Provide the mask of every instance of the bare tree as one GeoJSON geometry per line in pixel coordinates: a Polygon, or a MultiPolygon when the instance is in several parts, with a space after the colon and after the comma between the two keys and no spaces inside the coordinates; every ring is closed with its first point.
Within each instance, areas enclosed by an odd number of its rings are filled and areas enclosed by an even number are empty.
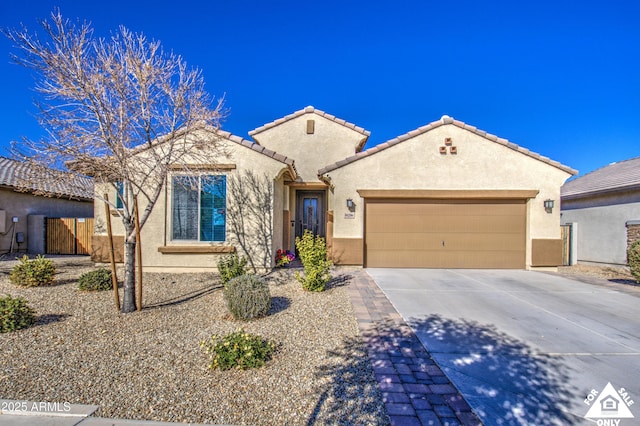
{"type": "Polygon", "coordinates": [[[260,176],[249,170],[233,177],[229,182],[229,195],[235,201],[227,207],[228,229],[231,239],[247,256],[254,272],[260,270],[267,270],[271,268],[273,219],[273,180],[266,175],[260,176]]]}
{"type": "MultiPolygon", "coordinates": [[[[163,51],[159,41],[149,41],[144,35],[133,33],[123,27],[109,38],[96,38],[89,23],[72,22],[62,17],[59,11],[54,11],[49,20],[42,20],[44,38],[26,28],[2,30],[18,49],[13,58],[16,62],[36,72],[36,90],[40,95],[39,120],[49,136],[39,141],[25,140],[13,146],[15,156],[43,170],[52,165],[78,175],[91,175],[98,184],[107,185],[123,194],[121,208],[116,208],[115,196],[109,204],[120,215],[125,231],[125,265],[123,313],[136,310],[135,291],[135,261],[136,243],[134,200],[138,201],[140,228],[144,226],[161,194],[170,172],[193,172],[192,165],[213,164],[222,154],[215,143],[220,122],[223,116],[222,99],[215,101],[205,90],[201,70],[188,68],[181,56],[163,51]]],[[[96,193],[96,199],[104,201],[101,193],[96,193]]]]}

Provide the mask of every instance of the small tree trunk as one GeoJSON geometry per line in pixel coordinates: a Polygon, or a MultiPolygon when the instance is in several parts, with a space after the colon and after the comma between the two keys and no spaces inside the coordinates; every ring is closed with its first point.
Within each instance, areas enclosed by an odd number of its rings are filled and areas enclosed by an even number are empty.
{"type": "Polygon", "coordinates": [[[142,260],[141,237],[140,233],[139,214],[138,204],[137,197],[134,197],[134,202],[136,242],[136,264],[138,272],[137,277],[138,290],[137,297],[137,310],[142,310],[143,288],[143,279],[142,260]]]}
{"type": "MultiPolygon", "coordinates": [[[[129,313],[136,310],[135,278],[135,267],[136,245],[135,239],[128,237],[125,243],[124,264],[124,293],[122,309],[122,313],[129,313]]],[[[128,231],[127,235],[131,235],[128,231]]]]}

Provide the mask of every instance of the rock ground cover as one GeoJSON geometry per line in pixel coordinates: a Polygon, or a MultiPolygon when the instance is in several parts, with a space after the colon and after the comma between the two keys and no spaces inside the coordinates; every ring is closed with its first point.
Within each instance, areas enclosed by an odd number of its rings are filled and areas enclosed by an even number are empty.
{"type": "Polygon", "coordinates": [[[578,264],[570,266],[563,266],[558,268],[558,273],[565,275],[592,276],[592,277],[615,280],[630,280],[635,282],[635,280],[631,274],[628,267],[622,266],[612,266],[588,264],[578,264]]]}
{"type": "Polygon", "coordinates": [[[25,297],[37,312],[37,325],[17,332],[0,334],[0,399],[20,399],[79,404],[94,404],[100,407],[95,415],[101,417],[201,423],[266,425],[275,424],[388,424],[388,417],[358,330],[345,285],[350,281],[348,270],[333,271],[338,276],[323,293],[304,292],[289,269],[279,270],[269,276],[273,307],[266,318],[248,322],[234,321],[226,311],[218,276],[211,274],[144,274],[145,307],[143,311],[125,315],[116,313],[111,292],[82,292],[77,289],[77,280],[81,273],[94,269],[88,258],[55,258],[58,269],[55,286],[43,288],[19,288],[9,283],[8,276],[14,261],[0,261],[0,294],[25,297]],[[208,358],[198,344],[212,335],[234,331],[241,328],[277,342],[277,352],[265,367],[259,369],[222,371],[207,369],[208,358]]]}

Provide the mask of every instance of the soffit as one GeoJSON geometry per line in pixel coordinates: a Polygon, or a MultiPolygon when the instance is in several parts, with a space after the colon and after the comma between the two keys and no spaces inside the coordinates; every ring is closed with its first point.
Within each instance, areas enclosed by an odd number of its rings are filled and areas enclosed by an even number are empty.
{"type": "Polygon", "coordinates": [[[538,190],[384,190],[374,189],[370,190],[364,189],[360,189],[356,191],[363,198],[390,199],[528,199],[535,198],[539,192],[538,190]]]}

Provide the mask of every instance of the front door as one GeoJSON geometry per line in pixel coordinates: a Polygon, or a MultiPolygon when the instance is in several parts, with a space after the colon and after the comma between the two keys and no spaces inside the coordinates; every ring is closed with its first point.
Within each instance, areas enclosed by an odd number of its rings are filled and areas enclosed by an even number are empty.
{"type": "Polygon", "coordinates": [[[325,237],[325,191],[297,191],[296,214],[296,218],[295,237],[301,237],[305,230],[310,230],[315,235],[325,237]]]}

